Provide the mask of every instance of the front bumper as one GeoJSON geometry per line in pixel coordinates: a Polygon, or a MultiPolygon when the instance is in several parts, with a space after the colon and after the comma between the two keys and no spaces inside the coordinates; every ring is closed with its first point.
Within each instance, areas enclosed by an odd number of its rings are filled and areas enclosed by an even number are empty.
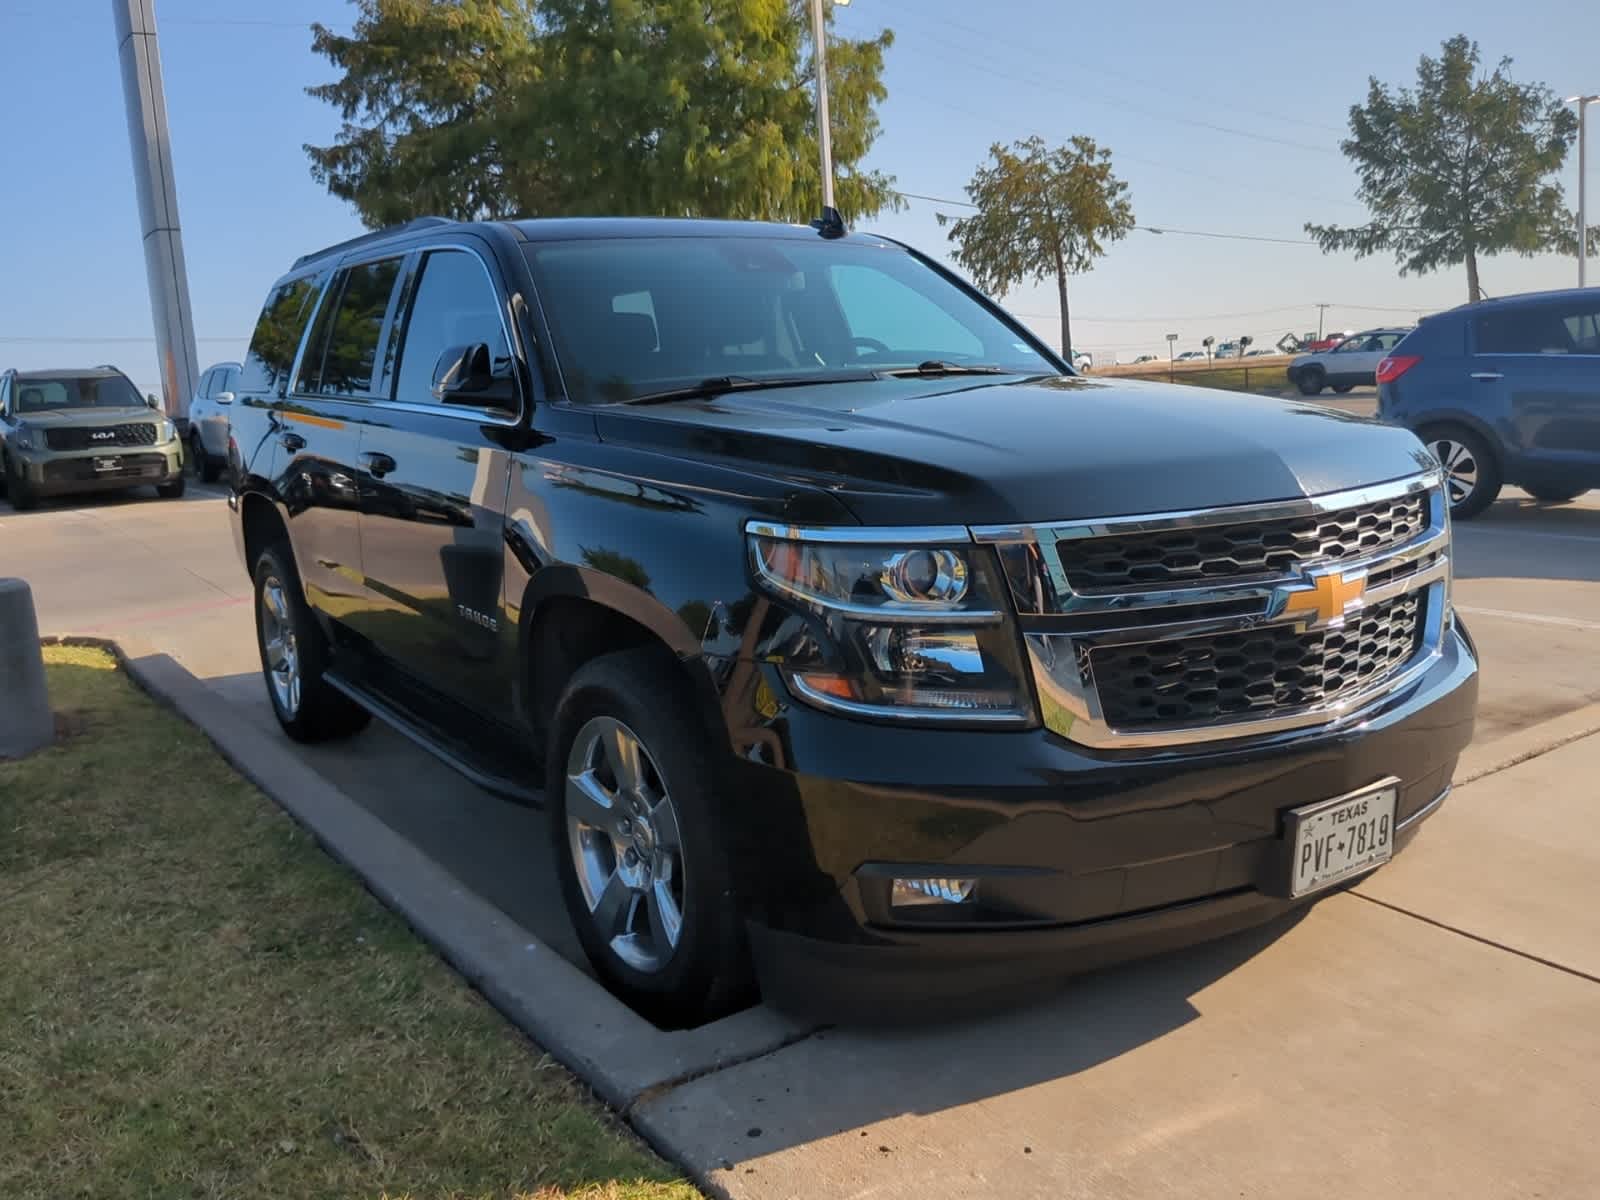
{"type": "Polygon", "coordinates": [[[1089,752],[1045,731],[1009,733],[900,729],[833,718],[790,703],[770,725],[779,738],[742,748],[738,770],[753,819],[733,823],[752,944],[768,1001],[848,1020],[869,1017],[897,997],[956,1004],[1195,942],[1268,921],[1306,902],[1285,897],[1285,810],[1351,792],[1393,775],[1401,780],[1395,848],[1399,852],[1447,793],[1458,756],[1471,739],[1477,691],[1477,658],[1463,630],[1455,624],[1431,669],[1348,726],[1162,752],[1089,752]],[[896,909],[888,901],[894,875],[955,876],[979,880],[975,903],[896,909]],[[757,761],[786,754],[781,765],[757,761]]]}
{"type": "Polygon", "coordinates": [[[182,443],[175,441],[147,447],[110,449],[98,452],[80,451],[15,452],[15,459],[23,477],[39,496],[48,496],[118,490],[150,484],[158,485],[169,484],[183,475],[182,443]],[[116,467],[104,467],[109,460],[116,460],[116,467]]]}

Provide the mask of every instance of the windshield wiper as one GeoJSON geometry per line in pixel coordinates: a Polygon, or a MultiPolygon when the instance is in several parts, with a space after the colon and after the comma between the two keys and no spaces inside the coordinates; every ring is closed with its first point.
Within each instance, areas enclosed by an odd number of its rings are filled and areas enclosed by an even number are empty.
{"type": "Polygon", "coordinates": [[[630,404],[650,404],[692,399],[709,398],[733,392],[752,391],[848,382],[869,382],[878,377],[870,372],[855,372],[846,374],[789,376],[762,378],[728,375],[706,378],[694,384],[635,396],[624,402],[630,404]]]}
{"type": "Polygon", "coordinates": [[[897,377],[926,376],[930,377],[954,375],[1002,375],[1019,373],[996,366],[959,364],[941,360],[927,360],[914,367],[889,369],[878,372],[881,376],[897,377]]]}

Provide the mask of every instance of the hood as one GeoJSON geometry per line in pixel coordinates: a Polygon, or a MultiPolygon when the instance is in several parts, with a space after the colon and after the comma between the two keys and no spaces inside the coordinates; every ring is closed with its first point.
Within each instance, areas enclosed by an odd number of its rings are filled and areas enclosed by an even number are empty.
{"type": "Polygon", "coordinates": [[[1204,388],[1076,377],[1022,381],[954,377],[946,380],[899,379],[731,394],[710,400],[599,410],[596,426],[602,439],[776,475],[831,491],[866,524],[1002,524],[1165,512],[1297,498],[1415,474],[1435,464],[1412,433],[1310,405],[1204,388]]]}
{"type": "Polygon", "coordinates": [[[166,414],[142,405],[123,407],[98,407],[57,409],[38,412],[19,413],[16,418],[31,428],[75,426],[101,427],[138,421],[159,422],[167,419],[166,414]]]}

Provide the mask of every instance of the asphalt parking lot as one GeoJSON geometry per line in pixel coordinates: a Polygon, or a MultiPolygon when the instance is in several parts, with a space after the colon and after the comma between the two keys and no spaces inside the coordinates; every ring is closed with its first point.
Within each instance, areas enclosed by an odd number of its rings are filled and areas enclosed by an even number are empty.
{"type": "MultiPolygon", "coordinates": [[[[631,1117],[719,1187],[736,1196],[845,1195],[1276,1196],[1312,1193],[1477,1196],[1591,1194],[1600,1166],[1592,1135],[1600,1120],[1600,843],[1591,803],[1600,736],[1538,753],[1600,696],[1600,494],[1552,509],[1509,490],[1488,514],[1457,529],[1455,599],[1483,654],[1483,685],[1477,749],[1534,757],[1462,788],[1406,854],[1355,891],[1326,899],[1293,923],[1092,977],[1022,1012],[928,1030],[815,1032],[792,1045],[638,1102],[631,1117]]],[[[233,551],[221,491],[194,487],[187,498],[59,501],[24,515],[0,505],[0,573],[30,580],[44,633],[137,634],[167,651],[253,722],[273,727],[257,671],[248,580],[233,551]]],[[[533,934],[577,960],[538,834],[539,815],[487,796],[389,730],[374,727],[349,744],[295,752],[533,934]]]]}

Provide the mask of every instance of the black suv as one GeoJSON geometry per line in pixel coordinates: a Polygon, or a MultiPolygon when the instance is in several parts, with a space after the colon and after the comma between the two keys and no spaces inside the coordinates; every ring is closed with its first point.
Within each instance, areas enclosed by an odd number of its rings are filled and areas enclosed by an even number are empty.
{"type": "Polygon", "coordinates": [[[565,896],[588,954],[613,987],[659,1020],[691,1022],[742,1002],[756,981],[777,1002],[904,1006],[1055,975],[1254,924],[1384,862],[1442,802],[1473,725],[1477,659],[1450,606],[1450,535],[1437,465],[1411,432],[1258,397],[1077,376],[1028,330],[932,260],[890,240],[821,226],[578,218],[468,225],[425,219],[303,257],[270,291],[236,390],[230,443],[235,539],[254,581],[263,672],[281,725],[303,741],[350,734],[378,713],[491,789],[544,806],[565,896]]]}

